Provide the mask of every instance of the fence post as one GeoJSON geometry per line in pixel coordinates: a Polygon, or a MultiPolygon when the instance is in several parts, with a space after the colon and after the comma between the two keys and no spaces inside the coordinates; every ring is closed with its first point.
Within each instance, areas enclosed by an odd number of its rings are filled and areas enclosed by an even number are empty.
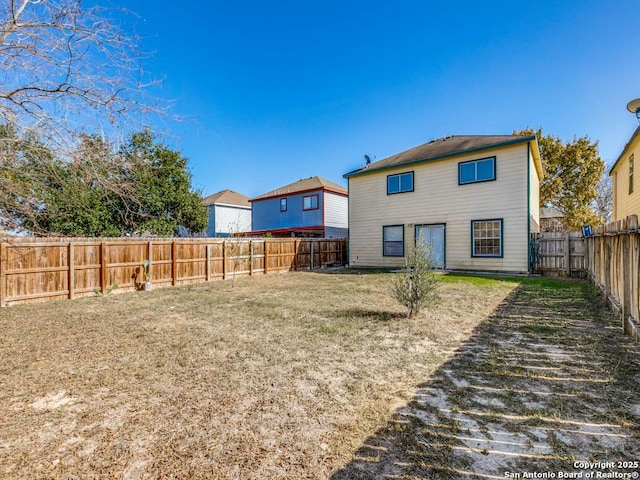
{"type": "Polygon", "coordinates": [[[7,286],[6,285],[6,272],[8,260],[8,254],[7,250],[8,246],[6,243],[0,243],[0,307],[5,307],[6,305],[7,286]]]}
{"type": "Polygon", "coordinates": [[[211,259],[211,245],[207,244],[205,248],[206,250],[206,263],[205,267],[206,281],[209,282],[211,277],[211,269],[210,265],[211,259]]]}
{"type": "Polygon", "coordinates": [[[172,249],[172,285],[176,285],[177,279],[177,247],[176,242],[174,239],[171,244],[172,246],[171,251],[172,249]]]}
{"type": "Polygon", "coordinates": [[[74,263],[75,248],[74,250],[74,243],[70,240],[68,247],[67,255],[68,257],[68,298],[72,300],[75,296],[74,289],[75,280],[74,263]]]}
{"type": "Polygon", "coordinates": [[[297,238],[295,239],[294,240],[294,252],[293,267],[296,272],[298,269],[298,252],[299,242],[297,238]]]}
{"type": "Polygon", "coordinates": [[[249,240],[249,264],[249,276],[252,276],[253,272],[253,240],[249,240]]]}
{"type": "Polygon", "coordinates": [[[626,325],[626,320],[631,314],[631,238],[629,233],[622,234],[622,271],[622,281],[623,283],[621,291],[623,297],[620,303],[623,310],[623,317],[626,325]]]}
{"type": "Polygon", "coordinates": [[[570,244],[570,234],[568,231],[565,236],[564,249],[564,260],[566,276],[569,277],[571,276],[571,267],[570,244]]]}
{"type": "Polygon", "coordinates": [[[151,281],[153,279],[152,270],[152,241],[148,241],[147,248],[147,249],[148,270],[151,277],[151,281]]]}
{"type": "Polygon", "coordinates": [[[106,293],[107,273],[107,269],[106,254],[107,256],[106,242],[102,241],[100,245],[101,247],[101,260],[100,283],[100,290],[103,294],[106,293]]]}
{"type": "Polygon", "coordinates": [[[226,253],[226,239],[223,239],[222,246],[222,278],[226,280],[226,273],[227,267],[226,269],[227,264],[226,253]]]}
{"type": "Polygon", "coordinates": [[[268,275],[268,250],[269,244],[267,239],[263,239],[264,245],[264,275],[268,275]]]}
{"type": "Polygon", "coordinates": [[[314,262],[314,250],[313,245],[314,247],[314,242],[312,238],[310,241],[310,270],[313,270],[314,262]]]}

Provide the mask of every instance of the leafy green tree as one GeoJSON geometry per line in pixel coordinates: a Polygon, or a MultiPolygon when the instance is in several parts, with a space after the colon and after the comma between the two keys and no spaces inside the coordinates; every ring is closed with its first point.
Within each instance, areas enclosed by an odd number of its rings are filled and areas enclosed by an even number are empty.
{"type": "Polygon", "coordinates": [[[593,207],[598,195],[597,187],[605,167],[604,163],[599,154],[597,141],[593,142],[586,136],[564,142],[558,137],[543,133],[542,128],[535,131],[529,128],[514,134],[536,134],[539,145],[544,176],[541,180],[540,191],[540,207],[551,206],[556,208],[564,214],[567,223],[571,229],[578,230],[583,224],[600,225],[605,221],[593,207]]]}
{"type": "Polygon", "coordinates": [[[77,236],[112,236],[120,234],[119,212],[113,207],[117,204],[118,195],[124,191],[122,164],[114,158],[109,145],[98,137],[82,136],[80,144],[71,158],[62,159],[55,156],[35,138],[10,142],[5,145],[20,145],[19,151],[13,151],[12,162],[1,162],[5,178],[11,178],[9,192],[5,191],[0,200],[4,220],[14,228],[18,226],[23,230],[40,235],[51,234],[77,236]]]}
{"type": "Polygon", "coordinates": [[[73,152],[62,158],[56,156],[37,138],[20,138],[12,127],[0,126],[0,188],[0,227],[12,230],[18,229],[38,235],[93,236],[118,236],[128,233],[148,232],[158,235],[175,235],[180,225],[194,232],[202,232],[207,226],[207,209],[202,205],[200,194],[191,190],[191,176],[187,170],[187,160],[176,152],[157,142],[149,132],[134,133],[124,150],[116,151],[111,144],[97,136],[81,136],[79,144],[73,152]],[[4,137],[10,137],[11,141],[3,142],[4,137]]]}
{"type": "Polygon", "coordinates": [[[156,141],[152,133],[147,130],[131,135],[130,140],[123,150],[123,155],[127,162],[130,183],[135,185],[136,196],[125,205],[124,211],[132,212],[132,220],[128,226],[127,231],[148,232],[159,235],[176,235],[180,225],[192,232],[199,233],[206,228],[208,219],[206,207],[202,204],[200,192],[191,189],[191,175],[187,168],[187,159],[178,152],[156,141]]]}

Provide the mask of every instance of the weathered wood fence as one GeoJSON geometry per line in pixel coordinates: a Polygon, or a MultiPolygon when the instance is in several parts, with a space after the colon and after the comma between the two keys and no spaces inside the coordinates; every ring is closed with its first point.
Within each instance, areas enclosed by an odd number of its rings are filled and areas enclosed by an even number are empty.
{"type": "Polygon", "coordinates": [[[211,239],[63,239],[10,238],[0,241],[0,307],[23,303],[33,303],[105,293],[115,284],[119,290],[135,290],[142,262],[148,259],[152,287],[203,282],[243,275],[267,274],[286,270],[315,269],[331,266],[339,266],[347,264],[347,239],[211,239]]]}
{"type": "Polygon", "coordinates": [[[585,243],[581,232],[546,232],[544,233],[534,234],[532,241],[534,245],[534,271],[548,276],[587,277],[585,257],[585,243]]]}
{"type": "Polygon", "coordinates": [[[638,328],[639,310],[640,264],[640,232],[638,226],[638,218],[635,214],[625,219],[596,228],[592,236],[586,238],[586,266],[590,279],[600,288],[620,320],[626,333],[640,340],[640,333],[638,328]]]}

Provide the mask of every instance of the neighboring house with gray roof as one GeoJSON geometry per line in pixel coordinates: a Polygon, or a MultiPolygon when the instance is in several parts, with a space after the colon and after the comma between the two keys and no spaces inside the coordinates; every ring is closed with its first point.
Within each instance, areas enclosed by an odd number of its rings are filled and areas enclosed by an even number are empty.
{"type": "Polygon", "coordinates": [[[209,237],[228,237],[234,234],[243,234],[251,230],[251,205],[248,197],[228,189],[227,189],[208,196],[203,199],[203,204],[207,206],[209,210],[209,219],[206,234],[209,237]]]}
{"type": "Polygon", "coordinates": [[[349,181],[349,260],[350,266],[381,267],[401,267],[407,251],[421,235],[430,246],[438,267],[459,270],[526,272],[530,270],[530,233],[539,231],[539,183],[543,173],[536,136],[504,135],[463,135],[441,138],[370,164],[344,175],[349,181]]]}
{"type": "Polygon", "coordinates": [[[263,194],[251,199],[252,209],[252,235],[270,235],[278,237],[310,237],[343,238],[348,236],[348,194],[347,189],[340,185],[320,177],[315,176],[294,182],[263,194]]]}

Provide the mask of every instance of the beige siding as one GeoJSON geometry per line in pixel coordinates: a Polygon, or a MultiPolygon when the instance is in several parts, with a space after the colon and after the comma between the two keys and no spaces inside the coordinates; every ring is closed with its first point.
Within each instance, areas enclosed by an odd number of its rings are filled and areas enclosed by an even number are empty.
{"type": "Polygon", "coordinates": [[[414,225],[419,224],[446,223],[446,268],[457,269],[505,271],[528,271],[528,224],[532,213],[527,203],[527,144],[520,144],[473,154],[468,154],[349,178],[350,265],[355,266],[401,266],[403,259],[398,257],[383,257],[382,252],[382,227],[386,225],[405,224],[405,249],[414,242],[414,225]],[[471,256],[471,220],[498,219],[503,218],[503,258],[475,258],[471,256]],[[488,157],[496,155],[496,180],[481,183],[458,185],[458,162],[488,157]],[[387,175],[400,173],[414,170],[414,191],[387,196],[386,185],[387,175]]]}
{"type": "Polygon", "coordinates": [[[612,172],[614,208],[613,209],[613,221],[623,219],[632,214],[640,215],[640,136],[635,136],[621,157],[612,172]],[[629,159],[633,153],[634,159],[634,189],[633,193],[629,194],[629,159]]]}
{"type": "Polygon", "coordinates": [[[530,232],[540,232],[540,208],[539,206],[540,202],[539,185],[540,181],[533,157],[530,151],[529,166],[529,192],[530,232]]]}

